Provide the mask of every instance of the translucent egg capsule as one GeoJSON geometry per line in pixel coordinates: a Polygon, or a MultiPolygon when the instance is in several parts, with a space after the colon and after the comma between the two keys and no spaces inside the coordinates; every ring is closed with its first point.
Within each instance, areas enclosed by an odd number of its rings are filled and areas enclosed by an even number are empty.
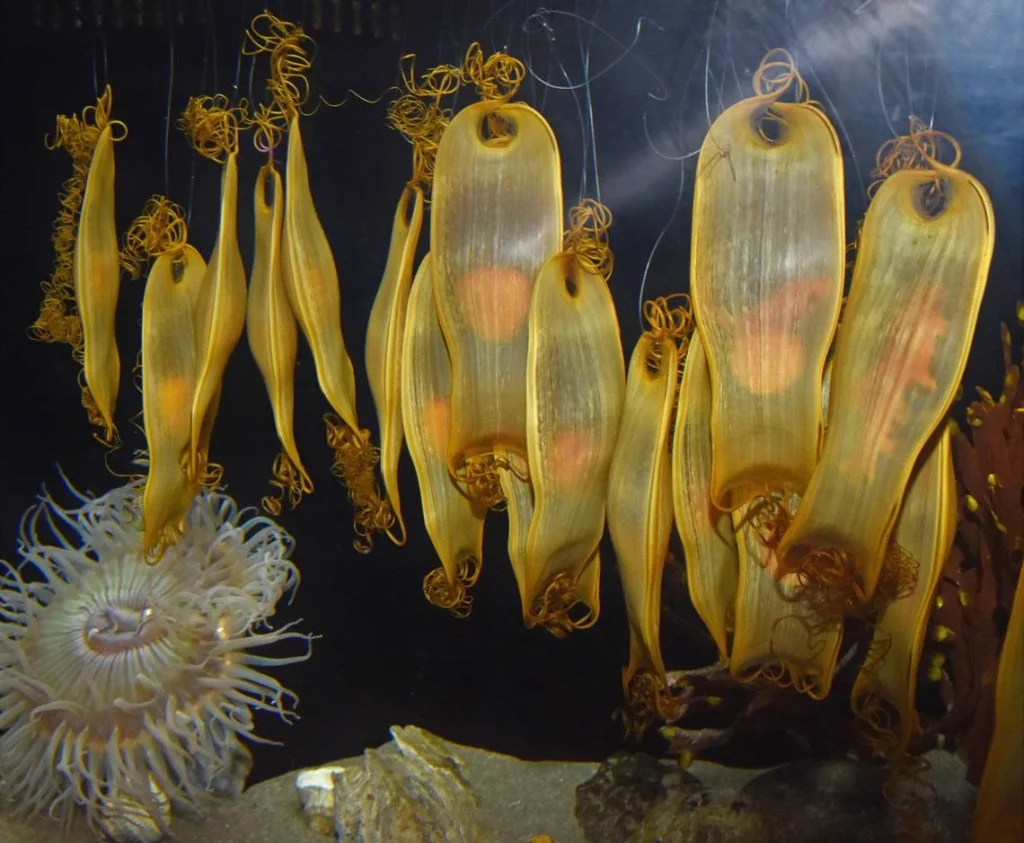
{"type": "Polygon", "coordinates": [[[458,615],[468,614],[471,603],[466,591],[476,582],[482,560],[484,523],[486,508],[464,495],[448,472],[446,455],[450,424],[450,361],[434,305],[431,260],[428,253],[417,270],[408,298],[400,372],[401,408],[405,437],[419,483],[425,526],[442,565],[424,578],[424,591],[429,601],[458,615]]]}
{"type": "Polygon", "coordinates": [[[103,429],[102,441],[110,447],[119,443],[113,415],[121,375],[115,335],[115,319],[120,280],[115,214],[113,145],[128,134],[124,123],[110,119],[112,93],[109,84],[93,105],[85,107],[80,115],[58,115],[55,134],[45,142],[49,150],[65,149],[74,163],[72,176],[61,186],[60,207],[53,225],[54,265],[51,277],[42,283],[43,299],[37,319],[30,328],[30,336],[37,341],[69,343],[75,360],[84,366],[79,375],[83,404],[91,423],[103,429]]]}
{"type": "MultiPolygon", "coordinates": [[[[782,576],[775,549],[801,502],[799,496],[770,492],[759,496],[732,514],[732,526],[738,557],[738,573],[729,664],[732,675],[743,682],[766,679],[782,686],[790,686],[815,698],[824,698],[830,691],[842,636],[842,610],[836,608],[837,597],[830,591],[824,593],[809,587],[801,577],[791,574],[782,576]]],[[[829,405],[832,363],[826,365],[820,400],[824,413],[829,405]]]]}
{"type": "MultiPolygon", "coordinates": [[[[774,552],[751,522],[750,512],[755,503],[732,512],[739,560],[739,574],[735,610],[735,626],[730,657],[730,672],[737,680],[751,682],[764,678],[782,686],[788,686],[815,699],[824,699],[830,690],[842,636],[842,624],[822,615],[802,599],[802,586],[794,575],[776,580],[778,565],[774,552]]],[[[795,495],[788,500],[789,511],[802,505],[795,495]]]]}
{"type": "Polygon", "coordinates": [[[402,345],[416,249],[423,220],[424,198],[422,191],[416,187],[406,187],[400,199],[395,214],[389,251],[384,273],[371,311],[366,340],[366,364],[368,377],[377,412],[380,434],[381,469],[388,498],[395,516],[398,531],[397,544],[405,544],[406,532],[399,500],[398,469],[403,440],[401,393],[402,345]]]}
{"type": "Polygon", "coordinates": [[[838,317],[845,263],[845,227],[842,160],[838,137],[826,116],[809,100],[808,91],[787,53],[775,50],[766,56],[754,78],[755,96],[736,103],[717,118],[705,137],[698,164],[694,190],[691,286],[697,323],[711,373],[713,458],[711,496],[718,507],[732,511],[767,489],[803,492],[816,465],[821,437],[820,389],[823,369],[838,317]],[[797,102],[783,102],[780,98],[792,88],[797,102]]]}
{"type": "MultiPolygon", "coordinates": [[[[563,605],[544,594],[556,588],[572,593],[585,566],[589,563],[604,532],[609,470],[616,443],[625,390],[625,374],[616,309],[605,278],[583,265],[571,250],[550,259],[538,274],[530,313],[527,370],[527,449],[535,504],[526,547],[524,613],[529,623],[562,626],[567,618],[556,616],[563,605]]],[[[571,595],[566,606],[576,601],[571,595]]]]}
{"type": "MultiPolygon", "coordinates": [[[[600,599],[601,558],[598,546],[582,568],[574,583],[573,596],[587,611],[586,617],[596,621],[600,615],[601,606],[600,599]]],[[[579,618],[574,618],[574,628],[580,628],[579,618]]]]}
{"type": "Polygon", "coordinates": [[[451,472],[463,482],[488,473],[498,451],[503,451],[521,473],[526,471],[526,367],[530,303],[537,274],[544,263],[562,249],[561,172],[556,140],[544,117],[526,105],[487,101],[466,107],[454,117],[441,138],[434,177],[431,236],[437,310],[452,359],[451,420],[448,461],[451,472]]]}
{"type": "MultiPolygon", "coordinates": [[[[504,467],[498,469],[500,488],[508,515],[508,542],[507,546],[510,563],[516,580],[522,605],[529,606],[526,595],[527,574],[526,565],[526,551],[530,527],[534,511],[534,493],[529,479],[516,473],[510,468],[504,467]]],[[[527,614],[524,609],[524,621],[527,614]]]]}
{"type": "Polygon", "coordinates": [[[319,220],[310,190],[307,165],[297,115],[291,119],[288,142],[282,261],[286,290],[294,314],[312,352],[320,388],[332,407],[350,430],[358,431],[354,370],[345,346],[342,333],[339,279],[330,244],[319,220]]]}
{"type": "Polygon", "coordinates": [[[851,590],[862,602],[873,598],[888,543],[916,459],[954,400],[968,356],[993,249],[994,223],[992,207],[984,187],[969,175],[937,161],[936,143],[953,139],[921,127],[895,143],[913,156],[908,168],[889,174],[873,197],[863,224],[849,299],[838,335],[833,365],[828,429],[819,463],[804,496],[804,502],[778,547],[778,558],[785,570],[800,571],[808,580],[827,567],[844,570],[851,590]]]}
{"type": "Polygon", "coordinates": [[[937,583],[955,538],[957,521],[956,488],[952,456],[952,429],[947,426],[933,441],[922,455],[909,484],[891,540],[916,575],[907,579],[907,588],[887,605],[875,625],[871,648],[856,679],[851,697],[852,706],[873,749],[877,754],[890,755],[905,750],[919,728],[915,705],[918,672],[937,583]]]}
{"type": "Polygon", "coordinates": [[[601,562],[599,548],[595,548],[592,554],[578,566],[578,571],[572,575],[566,574],[553,580],[547,589],[532,600],[527,599],[527,584],[530,578],[527,562],[527,547],[535,510],[535,496],[530,480],[517,474],[510,467],[501,467],[497,471],[505,508],[508,514],[508,554],[523,607],[531,607],[532,611],[523,610],[524,623],[529,627],[541,625],[557,638],[564,638],[572,631],[587,628],[597,621],[600,614],[600,584],[601,562]]]}
{"type": "Polygon", "coordinates": [[[229,359],[240,338],[245,326],[247,298],[245,272],[237,239],[237,152],[227,155],[222,174],[220,216],[217,239],[206,269],[196,308],[196,379],[191,414],[190,472],[194,480],[205,483],[210,440],[218,406],[224,373],[229,359]]]}
{"type": "MultiPolygon", "coordinates": [[[[313,484],[300,460],[294,434],[294,384],[297,349],[297,327],[287,299],[281,265],[282,231],[284,197],[281,177],[271,161],[259,170],[254,193],[255,249],[246,316],[248,343],[266,385],[282,450],[275,464],[274,482],[294,508],[304,494],[312,491],[313,484]],[[271,200],[267,201],[269,185],[271,200]]],[[[264,504],[271,512],[280,511],[280,499],[264,498],[264,504]]]]}
{"type": "Polygon", "coordinates": [[[114,124],[106,124],[99,136],[89,165],[74,251],[74,277],[75,295],[82,326],[83,342],[83,367],[85,383],[105,427],[105,440],[112,443],[116,437],[113,415],[120,379],[120,364],[115,333],[115,321],[120,282],[119,248],[115,217],[114,124]]]}
{"type": "Polygon", "coordinates": [[[736,544],[730,514],[714,507],[710,495],[712,452],[711,425],[711,386],[707,363],[698,333],[691,336],[678,396],[671,456],[672,487],[675,521],[685,552],[687,583],[692,603],[714,639],[723,663],[730,653],[728,643],[737,590],[738,564],[736,544]]]}
{"type": "Polygon", "coordinates": [[[639,340],[631,356],[626,383],[626,391],[618,439],[611,464],[608,487],[607,518],[625,598],[630,631],[630,659],[623,676],[627,697],[631,697],[630,686],[636,674],[649,672],[663,687],[667,681],[660,645],[660,626],[662,573],[673,523],[672,483],[669,442],[678,377],[679,352],[674,340],[647,332],[639,340]]]}
{"type": "Polygon", "coordinates": [[[141,346],[143,417],[148,453],[148,471],[143,496],[144,549],[149,554],[176,540],[181,528],[180,524],[197,489],[184,470],[183,456],[188,453],[191,434],[191,400],[194,392],[196,367],[195,314],[199,293],[207,267],[201,255],[192,246],[184,245],[177,254],[161,255],[154,261],[147,278],[142,308],[142,342],[141,346]]]}

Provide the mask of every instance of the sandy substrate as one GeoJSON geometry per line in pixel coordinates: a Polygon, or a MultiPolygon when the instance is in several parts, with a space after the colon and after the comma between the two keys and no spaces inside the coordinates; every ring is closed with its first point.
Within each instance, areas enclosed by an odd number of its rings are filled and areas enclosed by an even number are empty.
{"type": "MultiPolygon", "coordinates": [[[[540,834],[550,835],[556,843],[586,843],[573,814],[573,797],[576,787],[595,773],[598,764],[555,762],[530,762],[469,747],[452,746],[463,765],[464,773],[480,797],[485,820],[496,831],[498,840],[518,843],[540,834]]],[[[237,800],[220,804],[203,819],[174,818],[172,828],[177,843],[324,843],[332,838],[320,836],[310,828],[300,810],[294,784],[295,772],[253,786],[237,800]]],[[[40,821],[25,823],[0,813],[0,843],[60,843],[60,831],[54,823],[40,821]]],[[[65,843],[94,843],[95,839],[84,826],[73,828],[65,843]]],[[[341,764],[360,763],[359,759],[348,759],[341,764]]]]}
{"type": "MultiPolygon", "coordinates": [[[[768,771],[736,769],[696,760],[683,774],[671,762],[648,759],[636,769],[653,769],[654,778],[672,791],[654,799],[640,779],[616,778],[611,760],[589,785],[581,803],[585,823],[596,840],[624,840],[630,835],[622,821],[638,809],[635,841],[787,840],[820,843],[816,830],[825,819],[834,820],[854,835],[842,839],[891,841],[900,836],[891,830],[892,806],[883,794],[884,770],[842,761],[786,765],[768,771]],[[723,837],[725,825],[732,831],[723,837]]],[[[594,777],[599,765],[592,763],[532,762],[446,742],[445,753],[459,760],[463,775],[479,798],[484,821],[492,829],[497,843],[525,843],[538,835],[547,835],[556,843],[587,843],[573,809],[578,786],[594,777]]],[[[219,803],[201,820],[175,817],[171,828],[178,843],[322,843],[335,839],[327,822],[328,836],[320,836],[300,810],[294,772],[249,788],[238,800],[219,803]]],[[[921,839],[966,840],[975,790],[965,782],[963,763],[948,753],[934,752],[924,756],[929,764],[921,776],[932,799],[925,809],[936,817],[941,833],[921,839]]],[[[61,843],[61,831],[54,823],[17,821],[0,812],[0,843],[61,843]]],[[[82,824],[62,839],[68,843],[92,843],[95,839],[82,824]]],[[[359,758],[336,762],[342,765],[363,765],[359,758]]]]}

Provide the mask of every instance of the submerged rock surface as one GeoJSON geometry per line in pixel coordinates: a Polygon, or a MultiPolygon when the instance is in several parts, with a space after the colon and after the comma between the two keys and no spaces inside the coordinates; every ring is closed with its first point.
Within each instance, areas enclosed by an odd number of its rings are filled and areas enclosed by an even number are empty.
{"type": "Polygon", "coordinates": [[[617,753],[603,763],[593,777],[578,788],[575,797],[575,813],[586,831],[588,843],[621,843],[631,838],[642,826],[645,818],[655,805],[666,801],[671,790],[674,801],[685,793],[700,794],[702,787],[700,781],[691,775],[644,754],[617,753]]]}
{"type": "Polygon", "coordinates": [[[464,775],[455,748],[422,729],[409,727],[391,727],[392,742],[378,749],[366,750],[361,767],[346,767],[334,775],[334,827],[339,843],[494,843],[494,831],[484,821],[476,792],[464,775]]]}
{"type": "Polygon", "coordinates": [[[765,771],[733,769],[704,762],[694,763],[691,773],[681,772],[675,764],[639,755],[617,755],[604,762],[596,775],[576,791],[576,814],[588,843],[769,843],[783,839],[789,843],[902,843],[906,841],[960,843],[968,838],[975,791],[964,779],[965,766],[948,753],[933,752],[926,756],[929,766],[917,780],[888,784],[888,772],[882,767],[846,761],[808,761],[789,763],[765,771]]]}
{"type": "MultiPolygon", "coordinates": [[[[573,794],[578,786],[596,773],[598,764],[567,762],[533,762],[452,743],[424,732],[425,738],[436,743],[437,752],[457,757],[461,776],[479,799],[480,816],[497,843],[526,843],[546,833],[554,843],[586,843],[573,814],[573,794]]],[[[174,817],[174,843],[321,843],[337,839],[331,826],[313,822],[304,814],[296,786],[297,771],[250,787],[236,800],[220,802],[204,819],[174,817]]],[[[60,830],[54,823],[41,820],[27,822],[8,816],[0,805],[0,843],[51,843],[60,838],[60,830]]],[[[66,843],[95,843],[95,839],[83,825],[76,825],[64,839],[66,843]]],[[[332,766],[357,773],[365,768],[365,756],[334,762],[332,766]]],[[[402,751],[392,741],[371,752],[386,761],[402,751]]],[[[445,841],[462,839],[456,836],[441,838],[445,841]]]]}
{"type": "MultiPolygon", "coordinates": [[[[547,834],[553,843],[763,843],[780,840],[792,843],[857,840],[872,843],[896,841],[903,825],[905,840],[938,843],[967,840],[976,789],[965,782],[963,764],[947,753],[935,752],[925,756],[931,767],[920,777],[934,786],[913,788],[924,801],[902,812],[892,806],[901,803],[906,792],[891,788],[883,795],[884,771],[877,767],[846,762],[800,762],[763,770],[740,770],[697,760],[685,773],[672,762],[621,752],[604,763],[530,762],[445,741],[419,729],[398,728],[395,740],[358,758],[337,762],[327,776],[337,789],[327,822],[314,826],[303,812],[295,772],[251,787],[237,799],[218,804],[204,820],[175,817],[174,832],[177,843],[324,843],[338,838],[334,826],[335,813],[354,814],[344,803],[358,795],[394,809],[409,794],[425,795],[427,805],[453,805],[492,837],[466,837],[467,828],[435,828],[434,837],[408,838],[420,840],[526,843],[547,834]],[[403,772],[420,778],[415,784],[395,779],[403,772]]],[[[54,843],[61,830],[52,822],[15,820],[0,809],[1,843],[54,843]]],[[[65,838],[68,843],[91,843],[96,839],[80,824],[65,838]]],[[[307,794],[304,801],[322,806],[321,794],[307,794]]],[[[416,810],[406,807],[387,816],[413,816],[416,810]]],[[[340,839],[384,839],[398,843],[402,836],[340,839]]]]}

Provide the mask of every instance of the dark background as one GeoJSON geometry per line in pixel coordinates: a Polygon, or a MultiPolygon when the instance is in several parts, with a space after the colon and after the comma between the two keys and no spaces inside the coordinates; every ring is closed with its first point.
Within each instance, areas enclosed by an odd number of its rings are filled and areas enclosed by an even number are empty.
{"type": "MultiPolygon", "coordinates": [[[[333,0],[270,2],[274,13],[303,22],[318,44],[311,80],[314,93],[339,102],[350,88],[374,100],[396,81],[399,55],[416,51],[420,68],[459,60],[473,39],[525,59],[531,72],[519,95],[545,113],[560,141],[567,208],[580,196],[599,196],[613,211],[614,280],[626,355],[639,335],[638,299],[688,289],[691,176],[708,120],[750,91],[750,75],[767,48],[785,46],[838,128],[845,148],[849,237],[866,207],[865,188],[878,146],[915,112],[956,136],[964,147],[964,166],[991,191],[997,218],[996,254],[965,382],[999,389],[998,328],[1021,296],[1024,67],[1024,7],[1016,0],[775,0],[557,0],[545,6],[532,0],[382,0],[379,38],[373,32],[373,2],[361,3],[363,33],[356,34],[352,0],[340,2],[343,30],[335,33],[333,0]]],[[[605,548],[601,621],[564,641],[522,626],[502,515],[488,517],[485,563],[470,618],[459,621],[425,602],[420,580],[437,562],[416,510],[417,488],[406,456],[401,480],[411,539],[403,549],[380,540],[370,557],[352,551],[351,511],[330,471],[321,418],[325,408],[305,346],[296,372],[298,445],[318,489],[280,523],[295,536],[302,583],[293,605],[280,607],[277,620],[305,619],[302,627],[319,635],[311,661],[276,672],[300,697],[301,720],[290,728],[261,715],[260,733],[285,744],[255,748],[254,780],[351,754],[386,740],[389,724],[417,723],[451,739],[533,758],[599,759],[626,742],[612,714],[621,701],[620,673],[628,648],[624,609],[610,546],[605,548]]],[[[52,260],[50,232],[60,184],[71,173],[67,156],[42,146],[57,113],[79,112],[108,81],[114,88],[113,116],[128,123],[129,138],[117,146],[118,224],[123,231],[152,193],[164,193],[189,209],[190,241],[208,255],[217,225],[219,168],[193,154],[173,123],[191,94],[250,95],[250,60],[238,54],[242,30],[263,4],[241,0],[49,1],[1,5],[5,91],[0,207],[0,557],[14,560],[17,521],[43,483],[58,487],[57,464],[78,487],[100,494],[115,484],[79,404],[76,371],[66,346],[32,344],[27,337],[52,260]]],[[[410,172],[409,146],[383,122],[388,95],[379,103],[319,109],[302,127],[314,197],[341,275],[345,337],[360,379],[361,423],[377,429],[363,365],[365,325],[384,263],[395,203],[410,172]]],[[[278,448],[264,388],[244,338],[229,364],[212,457],[225,465],[228,491],[244,505],[259,504],[278,448]]],[[[121,473],[143,441],[128,420],[142,408],[129,376],[138,343],[142,282],[123,281],[118,331],[124,374],[116,417],[126,445],[107,459],[121,473]]],[[[669,664],[675,668],[706,663],[714,656],[706,636],[686,615],[662,628],[669,664]]],[[[239,238],[246,265],[252,265],[251,191],[260,157],[247,145],[240,172],[239,238]]],[[[257,70],[251,90],[259,98],[263,82],[257,70]]]]}

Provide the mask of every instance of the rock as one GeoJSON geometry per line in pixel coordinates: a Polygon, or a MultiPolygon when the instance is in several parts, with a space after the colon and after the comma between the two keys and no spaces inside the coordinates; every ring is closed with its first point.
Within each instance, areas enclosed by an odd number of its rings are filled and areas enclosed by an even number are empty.
{"type": "Polygon", "coordinates": [[[302,771],[296,777],[295,783],[301,809],[308,819],[311,827],[323,836],[332,836],[334,831],[335,797],[335,778],[343,772],[344,767],[337,765],[328,765],[323,767],[302,771]]]}
{"type": "MultiPolygon", "coordinates": [[[[967,840],[976,789],[965,782],[963,763],[947,752],[933,752],[924,756],[930,767],[920,775],[935,791],[917,785],[911,789],[923,800],[904,812],[896,811],[880,790],[886,778],[881,768],[849,762],[801,762],[764,770],[743,770],[696,760],[684,774],[674,762],[627,754],[616,755],[603,764],[530,762],[470,747],[456,745],[419,730],[398,729],[395,740],[371,752],[374,768],[382,764],[388,771],[381,779],[405,794],[410,788],[390,781],[395,766],[420,775],[421,766],[429,767],[430,788],[462,787],[461,799],[475,800],[484,831],[490,830],[498,843],[526,843],[546,835],[556,843],[712,843],[750,843],[824,841],[894,841],[902,821],[907,841],[935,843],[967,840]]],[[[219,800],[205,818],[174,817],[175,843],[324,843],[301,810],[294,773],[250,787],[236,800],[219,800]]],[[[5,843],[52,843],[61,833],[50,820],[15,820],[0,807],[0,842],[5,843]]],[[[326,776],[359,787],[367,767],[367,755],[338,762],[326,776]]],[[[95,843],[96,837],[78,821],[63,839],[68,843],[95,843]]],[[[906,804],[908,786],[889,786],[885,795],[898,804],[906,804]]]]}
{"type": "MultiPolygon", "coordinates": [[[[462,777],[467,781],[477,796],[483,819],[500,843],[524,843],[543,840],[546,834],[553,843],[586,843],[573,815],[573,795],[577,787],[596,772],[597,764],[547,761],[535,762],[451,743],[431,735],[441,753],[456,757],[462,777]]],[[[248,788],[237,800],[218,800],[205,817],[174,816],[174,843],[322,843],[334,837],[333,816],[328,820],[327,839],[319,833],[303,810],[296,792],[297,773],[290,773],[248,788]]],[[[0,803],[0,843],[51,843],[62,834],[58,826],[44,818],[18,819],[5,812],[0,803]]],[[[61,839],[65,843],[97,843],[96,838],[79,819],[61,839]]],[[[334,774],[340,769],[363,770],[366,756],[334,762],[334,774]]],[[[394,741],[373,753],[401,753],[394,741]]]]}
{"type": "Polygon", "coordinates": [[[678,796],[683,798],[701,787],[699,780],[686,773],[682,773],[676,765],[659,761],[645,754],[617,753],[603,763],[593,778],[578,788],[575,797],[575,814],[586,835],[587,843],[625,843],[640,827],[645,817],[655,803],[666,799],[670,790],[680,789],[678,796]]]}
{"type": "Polygon", "coordinates": [[[335,829],[339,843],[492,843],[496,838],[483,819],[477,794],[463,773],[453,747],[422,729],[411,727],[392,727],[393,742],[378,749],[367,750],[361,767],[347,767],[334,776],[335,829]]]}
{"type": "Polygon", "coordinates": [[[151,797],[145,805],[133,798],[122,796],[110,800],[106,806],[100,809],[97,821],[97,825],[103,836],[113,843],[157,843],[165,837],[165,830],[169,828],[171,817],[170,803],[167,796],[150,776],[149,787],[151,797]]]}
{"type": "Polygon", "coordinates": [[[917,779],[890,782],[888,771],[880,766],[849,761],[800,761],[763,771],[734,770],[697,761],[688,774],[674,780],[667,763],[639,756],[613,757],[577,793],[577,815],[589,843],[770,843],[781,839],[791,843],[894,843],[906,840],[951,843],[968,839],[975,789],[965,782],[963,765],[948,753],[934,752],[925,756],[928,766],[917,779]]]}

